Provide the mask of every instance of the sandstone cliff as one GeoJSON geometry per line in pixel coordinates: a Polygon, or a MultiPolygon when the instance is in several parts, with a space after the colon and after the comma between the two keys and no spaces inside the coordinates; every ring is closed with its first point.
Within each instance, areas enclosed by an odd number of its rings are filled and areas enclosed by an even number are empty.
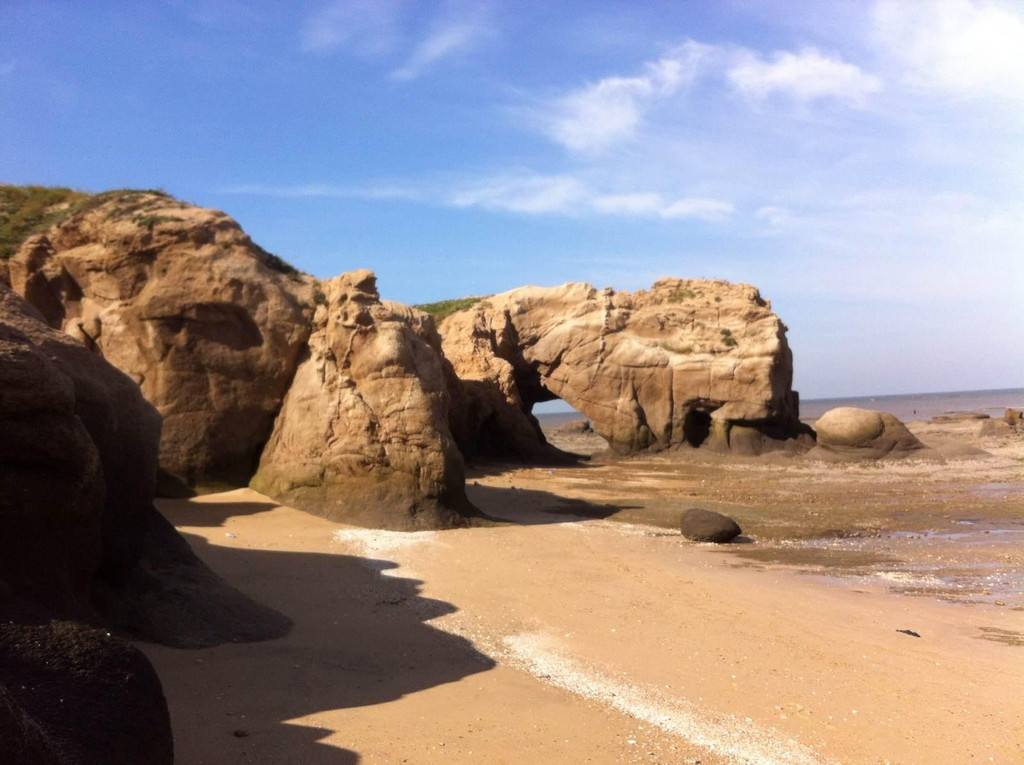
{"type": "Polygon", "coordinates": [[[458,525],[470,507],[465,498],[462,459],[449,431],[445,370],[438,348],[440,342],[428,316],[404,307],[380,301],[373,273],[359,270],[323,283],[324,302],[317,307],[307,353],[298,369],[252,483],[254,488],[280,501],[336,519],[368,526],[403,529],[458,525]]]}
{"type": "Polygon", "coordinates": [[[221,212],[194,207],[157,192],[115,192],[89,197],[49,230],[25,240],[9,263],[10,285],[44,315],[50,326],[64,330],[133,378],[164,419],[159,460],[167,478],[165,489],[214,483],[244,484],[252,473],[306,341],[313,301],[314,283],[253,243],[236,222],[221,212]]]}
{"type": "Polygon", "coordinates": [[[560,397],[587,416],[613,449],[623,453],[688,445],[755,453],[778,446],[799,433],[796,395],[792,390],[792,356],[785,337],[786,328],[754,287],[720,281],[661,279],[649,290],[622,293],[577,282],[551,288],[526,287],[489,297],[445,318],[440,325],[444,352],[462,383],[476,416],[466,443],[459,442],[469,453],[509,454],[531,459],[551,454],[530,412],[535,403],[560,397]]]}
{"type": "Polygon", "coordinates": [[[449,396],[460,394],[451,368],[440,355],[440,339],[428,315],[379,300],[371,273],[359,271],[322,284],[262,250],[225,214],[188,205],[159,192],[113,192],[92,196],[66,190],[33,188],[20,195],[8,186],[7,202],[40,198],[30,214],[4,212],[28,238],[18,245],[0,241],[14,256],[5,262],[9,283],[55,326],[128,374],[164,418],[160,444],[161,494],[182,494],[196,487],[247,484],[260,466],[256,484],[274,496],[312,511],[367,524],[393,526],[453,525],[471,508],[464,498],[461,457],[448,430],[449,396]],[[277,417],[277,434],[268,444],[277,417]],[[320,420],[310,420],[311,406],[320,420]]]}

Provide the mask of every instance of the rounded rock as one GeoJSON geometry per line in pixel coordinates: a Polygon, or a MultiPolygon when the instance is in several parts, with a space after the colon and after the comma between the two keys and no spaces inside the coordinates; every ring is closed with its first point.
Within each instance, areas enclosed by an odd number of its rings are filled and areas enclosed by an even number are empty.
{"type": "Polygon", "coordinates": [[[830,410],[820,417],[815,424],[819,443],[840,446],[861,446],[871,442],[883,434],[885,426],[881,412],[853,407],[839,407],[830,410]]]}
{"type": "Polygon", "coordinates": [[[683,512],[680,522],[681,533],[686,537],[694,541],[716,543],[720,544],[730,542],[742,533],[740,526],[731,518],[719,513],[698,508],[691,508],[683,512]]]}

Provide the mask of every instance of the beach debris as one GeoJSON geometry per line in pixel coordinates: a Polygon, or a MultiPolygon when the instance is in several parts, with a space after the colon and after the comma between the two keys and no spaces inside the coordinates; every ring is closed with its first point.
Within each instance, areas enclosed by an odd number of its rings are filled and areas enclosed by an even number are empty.
{"type": "Polygon", "coordinates": [[[590,420],[574,420],[563,424],[556,428],[554,432],[561,435],[580,435],[594,433],[590,420]]]}
{"type": "Polygon", "coordinates": [[[742,533],[740,526],[732,519],[720,513],[699,508],[690,508],[683,512],[680,521],[680,529],[682,534],[689,539],[699,542],[724,543],[730,542],[742,533]]]}
{"type": "Polygon", "coordinates": [[[973,420],[985,420],[990,419],[990,415],[982,412],[970,411],[948,411],[942,414],[931,417],[931,423],[949,423],[973,420]]]}
{"type": "Polygon", "coordinates": [[[899,633],[911,636],[916,638],[920,638],[922,636],[917,632],[910,629],[897,629],[896,631],[899,633]]]}

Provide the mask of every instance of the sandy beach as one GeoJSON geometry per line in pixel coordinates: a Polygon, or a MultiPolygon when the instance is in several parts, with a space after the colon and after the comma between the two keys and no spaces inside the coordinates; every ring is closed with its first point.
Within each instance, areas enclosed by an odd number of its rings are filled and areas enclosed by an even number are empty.
{"type": "Polygon", "coordinates": [[[1021,544],[948,545],[943,531],[977,525],[1014,531],[1024,518],[1018,446],[989,444],[997,454],[990,461],[864,468],[714,464],[658,455],[554,470],[491,466],[468,477],[470,499],[493,519],[473,528],[404,534],[344,526],[276,504],[249,489],[160,503],[160,508],[212,568],[252,597],[286,614],[296,625],[285,639],[194,651],[141,644],[164,680],[180,763],[619,762],[684,763],[1016,763],[1024,760],[1024,603],[1011,575],[1021,556],[1021,544]],[[664,522],[670,505],[690,500],[703,506],[729,507],[753,542],[720,548],[686,542],[664,522]],[[970,577],[982,568],[998,576],[980,584],[970,577]]]}

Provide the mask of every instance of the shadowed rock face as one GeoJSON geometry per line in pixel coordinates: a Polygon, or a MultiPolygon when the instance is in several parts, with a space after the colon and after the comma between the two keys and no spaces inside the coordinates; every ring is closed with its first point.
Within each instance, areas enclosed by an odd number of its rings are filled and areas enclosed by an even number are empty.
{"type": "Polygon", "coordinates": [[[440,326],[444,349],[476,414],[467,453],[496,453],[534,459],[550,452],[530,411],[534,403],[560,397],[592,420],[594,429],[619,453],[691,445],[758,453],[800,433],[796,394],[792,390],[792,356],[785,337],[786,328],[754,287],[718,281],[662,279],[650,289],[631,293],[595,289],[588,284],[574,283],[552,288],[525,287],[490,297],[446,318],[440,326]]]}
{"type": "Polygon", "coordinates": [[[280,501],[327,517],[367,526],[400,529],[431,528],[459,525],[471,508],[465,498],[462,458],[449,431],[447,380],[431,318],[406,307],[380,302],[372,272],[359,270],[323,283],[325,302],[317,307],[307,351],[282,407],[252,483],[253,488],[280,501]]]}
{"type": "Polygon", "coordinates": [[[221,212],[194,207],[156,193],[127,193],[96,196],[95,202],[42,235],[29,238],[10,261],[10,283],[56,328],[61,328],[130,376],[163,417],[160,464],[166,474],[161,489],[170,494],[203,483],[245,485],[252,473],[308,336],[313,296],[313,279],[298,274],[257,247],[233,220],[221,212]]]}
{"type": "Polygon", "coordinates": [[[208,645],[231,640],[278,636],[288,629],[287,620],[226,585],[193,556],[185,543],[153,507],[160,419],[133,381],[74,339],[45,325],[41,316],[5,286],[0,286],[0,517],[0,733],[0,762],[123,763],[170,763],[172,755],[169,721],[160,685],[144,657],[124,641],[83,625],[109,623],[142,637],[174,645],[208,645]]]}

